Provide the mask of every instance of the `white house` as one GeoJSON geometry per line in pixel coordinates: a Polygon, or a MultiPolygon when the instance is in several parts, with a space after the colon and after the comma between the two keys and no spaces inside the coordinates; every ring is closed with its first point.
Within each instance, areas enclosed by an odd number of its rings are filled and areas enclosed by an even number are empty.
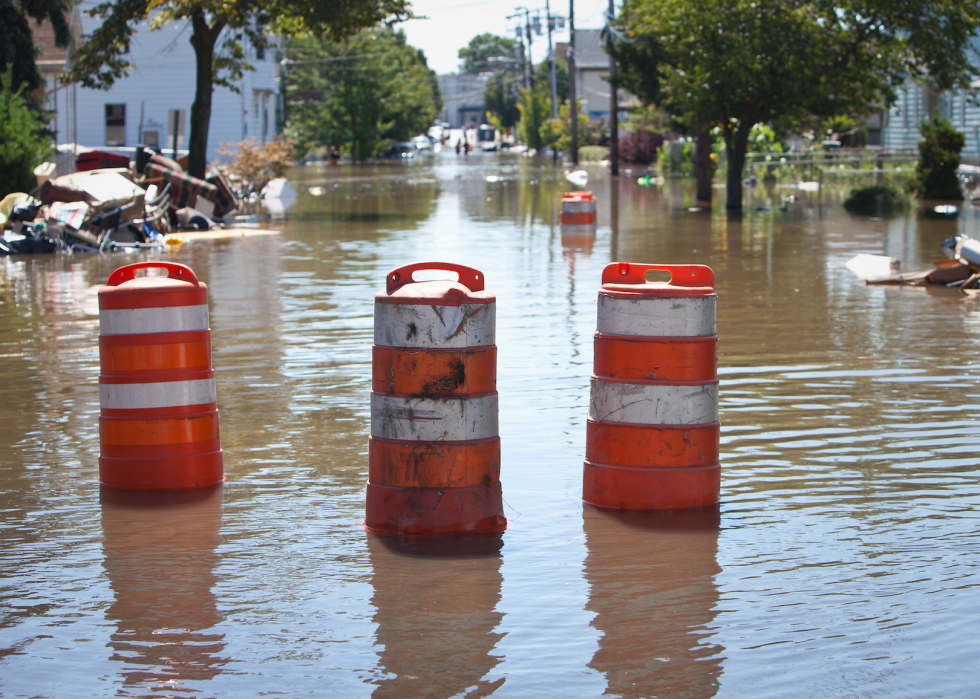
{"type": "MultiPolygon", "coordinates": [[[[187,149],[190,132],[190,113],[195,91],[195,56],[190,43],[191,29],[189,21],[180,21],[150,32],[149,22],[142,22],[133,38],[129,61],[135,66],[128,76],[119,80],[107,91],[87,89],[80,86],[71,87],[71,109],[58,109],[56,130],[60,143],[75,142],[81,146],[92,148],[132,148],[139,144],[170,149],[174,130],[167,118],[171,110],[184,110],[184,122],[177,127],[179,149],[187,149]]],[[[243,78],[235,83],[238,93],[223,87],[214,87],[207,151],[208,161],[216,158],[221,142],[237,142],[253,136],[261,142],[271,140],[279,130],[281,120],[280,75],[281,50],[274,48],[259,51],[249,46],[247,50],[248,61],[258,70],[245,72],[243,78]]],[[[82,33],[90,33],[99,21],[82,14],[82,33]]]]}
{"type": "MultiPolygon", "coordinates": [[[[980,107],[970,103],[975,91],[966,92],[958,90],[950,92],[936,92],[925,83],[909,81],[898,92],[898,99],[889,111],[884,114],[883,146],[889,149],[915,149],[921,137],[919,126],[922,121],[936,115],[946,117],[954,127],[966,136],[966,144],[962,152],[963,157],[980,158],[980,107]]],[[[980,87],[978,83],[974,88],[980,87]]]]}

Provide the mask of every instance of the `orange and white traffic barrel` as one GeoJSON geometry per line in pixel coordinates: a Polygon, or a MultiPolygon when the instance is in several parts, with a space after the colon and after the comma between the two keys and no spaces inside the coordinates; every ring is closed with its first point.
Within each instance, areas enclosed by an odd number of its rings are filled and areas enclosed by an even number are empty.
{"type": "Polygon", "coordinates": [[[434,535],[464,532],[501,532],[506,528],[499,475],[498,395],[496,391],[495,296],[484,290],[484,277],[478,270],[450,263],[416,263],[393,270],[387,276],[387,290],[376,293],[371,404],[371,428],[365,526],[380,533],[434,535]],[[458,273],[458,281],[414,281],[413,273],[425,270],[443,270],[458,273]]]}
{"type": "Polygon", "coordinates": [[[211,364],[211,344],[206,287],[187,266],[165,262],[146,262],[127,265],[114,271],[98,293],[100,316],[100,481],[104,486],[133,490],[198,488],[224,481],[214,375],[211,364]],[[164,268],[169,276],[135,277],[135,271],[148,268],[164,268]]]}
{"type": "Polygon", "coordinates": [[[596,200],[591,191],[573,191],[564,194],[561,201],[561,222],[562,226],[571,225],[596,225],[596,200]]]}
{"type": "Polygon", "coordinates": [[[598,299],[598,315],[584,473],[583,500],[599,507],[643,510],[697,507],[718,503],[720,487],[716,310],[713,271],[703,265],[647,265],[613,262],[604,269],[598,299]],[[645,274],[650,270],[664,270],[671,274],[670,282],[647,282],[645,274]]]}

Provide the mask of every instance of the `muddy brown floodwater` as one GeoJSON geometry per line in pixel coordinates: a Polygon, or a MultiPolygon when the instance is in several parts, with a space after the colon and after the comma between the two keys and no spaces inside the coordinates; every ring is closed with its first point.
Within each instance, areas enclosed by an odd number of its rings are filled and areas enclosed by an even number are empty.
{"type": "Polygon", "coordinates": [[[187,264],[208,284],[226,485],[196,494],[131,497],[98,488],[98,290],[113,269],[136,256],[44,256],[0,259],[0,693],[5,697],[599,697],[967,697],[979,695],[980,395],[980,309],[953,290],[867,287],[843,266],[854,253],[888,253],[916,270],[942,256],[939,242],[956,231],[980,235],[979,218],[969,206],[958,221],[853,218],[842,211],[839,192],[804,193],[780,211],[787,189],[754,189],[744,220],[691,211],[690,182],[640,188],[629,175],[611,187],[602,169],[591,172],[600,212],[597,235],[563,235],[557,222],[560,193],[572,188],[550,164],[502,155],[447,155],[403,165],[296,169],[291,175],[299,203],[277,237],[190,243],[175,252],[146,254],[187,264]],[[362,531],[367,460],[373,297],[391,268],[424,258],[449,260],[480,268],[496,298],[503,492],[509,528],[500,540],[406,546],[362,531]],[[723,504],[707,518],[621,516],[584,507],[580,499],[597,290],[602,267],[612,260],[709,264],[717,274],[723,504]]]}

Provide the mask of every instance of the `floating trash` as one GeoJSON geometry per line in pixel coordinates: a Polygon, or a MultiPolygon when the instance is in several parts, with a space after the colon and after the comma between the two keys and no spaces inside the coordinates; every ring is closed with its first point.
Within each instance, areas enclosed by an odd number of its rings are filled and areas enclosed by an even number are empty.
{"type": "Polygon", "coordinates": [[[308,187],[308,191],[310,195],[318,197],[323,195],[325,192],[324,188],[317,186],[312,187],[308,187]]]}

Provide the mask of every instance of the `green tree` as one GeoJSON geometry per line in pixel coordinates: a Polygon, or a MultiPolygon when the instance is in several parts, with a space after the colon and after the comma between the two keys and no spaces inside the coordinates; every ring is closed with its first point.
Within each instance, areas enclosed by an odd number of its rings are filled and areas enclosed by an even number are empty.
{"type": "MultiPolygon", "coordinates": [[[[501,126],[507,128],[514,126],[520,119],[520,112],[518,108],[523,80],[520,74],[509,71],[497,70],[488,82],[484,91],[484,103],[487,110],[496,116],[501,126]]],[[[556,60],[556,88],[559,106],[568,99],[569,90],[567,69],[563,60],[556,60]]],[[[535,87],[543,89],[548,100],[548,106],[550,115],[550,62],[546,59],[535,68],[535,87]]]]}
{"type": "Polygon", "coordinates": [[[489,33],[485,33],[476,36],[470,42],[468,46],[459,49],[458,56],[461,61],[460,66],[460,73],[467,73],[495,72],[501,70],[519,71],[520,67],[520,57],[515,55],[515,48],[517,41],[489,33]]]}
{"type": "Polygon", "coordinates": [[[68,23],[65,16],[72,4],[69,0],[0,0],[0,74],[4,74],[8,67],[12,67],[12,89],[16,90],[24,85],[29,93],[43,86],[43,79],[37,68],[35,44],[30,20],[48,21],[54,30],[56,46],[67,47],[71,37],[68,23]]]}
{"type": "MultiPolygon", "coordinates": [[[[608,49],[617,61],[617,87],[623,87],[639,98],[646,107],[656,109],[662,106],[665,98],[662,88],[661,66],[668,67],[672,65],[671,58],[667,51],[649,35],[641,34],[627,40],[614,31],[613,40],[608,45],[608,49]]],[[[692,123],[683,117],[670,120],[674,131],[694,136],[697,147],[694,159],[694,171],[696,178],[697,201],[708,202],[712,201],[712,181],[714,169],[711,157],[712,149],[711,122],[699,114],[692,123]]],[[[668,166],[669,172],[675,169],[668,166]]]]}
{"type": "MultiPolygon", "coordinates": [[[[558,100],[558,104],[561,105],[569,99],[569,84],[567,67],[566,62],[562,59],[556,58],[555,68],[556,78],[556,89],[558,100]]],[[[546,59],[539,64],[535,70],[535,84],[545,86],[550,96],[550,61],[546,59]]]]}
{"type": "Polygon", "coordinates": [[[30,106],[23,96],[26,85],[22,84],[18,88],[13,88],[13,65],[8,65],[4,74],[0,76],[0,199],[12,192],[29,192],[37,184],[32,170],[53,150],[46,136],[45,125],[41,114],[30,106]]]}
{"type": "Polygon", "coordinates": [[[975,71],[967,54],[970,39],[980,26],[980,6],[960,0],[855,0],[835,2],[828,0],[627,0],[617,24],[629,38],[642,36],[664,50],[665,58],[658,66],[663,101],[673,114],[694,125],[722,124],[728,165],[727,208],[740,211],[742,204],[742,175],[752,126],[769,122],[791,123],[810,118],[865,113],[894,101],[896,90],[908,76],[928,75],[939,89],[968,88],[975,71]]]}
{"type": "Polygon", "coordinates": [[[66,80],[80,82],[84,87],[106,89],[132,68],[127,58],[138,23],[149,18],[154,29],[171,22],[188,21],[192,30],[190,41],[196,57],[196,85],[190,120],[189,171],[192,176],[203,177],[206,169],[206,152],[214,85],[235,89],[234,82],[240,79],[244,71],[254,69],[247,63],[246,40],[257,48],[267,47],[268,32],[296,35],[306,33],[341,40],[355,32],[383,21],[411,17],[408,0],[116,0],[101,3],[87,12],[91,16],[101,18],[103,22],[83,43],[74,56],[76,63],[66,80]]]}
{"type": "Polygon", "coordinates": [[[522,80],[518,74],[508,71],[498,71],[493,74],[486,84],[484,91],[484,105],[487,111],[493,114],[498,120],[501,127],[510,128],[514,126],[520,118],[518,103],[522,80]]]}
{"type": "Polygon", "coordinates": [[[356,160],[375,156],[393,141],[403,141],[426,131],[433,122],[442,105],[440,92],[422,51],[407,44],[404,33],[385,28],[364,30],[342,42],[306,36],[291,40],[288,51],[291,64],[287,94],[290,109],[287,130],[303,150],[335,144],[356,160]]]}
{"type": "Polygon", "coordinates": [[[518,126],[518,133],[521,139],[529,149],[540,149],[550,145],[549,139],[553,136],[550,122],[550,96],[543,86],[539,85],[534,88],[521,88],[521,95],[518,105],[521,117],[518,126]]]}
{"type": "MultiPolygon", "coordinates": [[[[550,129],[554,136],[554,146],[560,151],[569,151],[571,143],[571,116],[570,103],[566,100],[559,108],[557,120],[549,120],[550,129]]],[[[591,133],[597,131],[590,128],[588,117],[583,112],[580,99],[578,102],[577,119],[579,139],[579,145],[600,145],[600,141],[594,138],[592,143],[584,141],[583,137],[587,132],[591,133]]]]}
{"type": "Polygon", "coordinates": [[[923,121],[920,126],[922,137],[918,145],[920,155],[914,177],[909,184],[909,188],[920,200],[963,200],[963,194],[957,174],[960,163],[960,153],[965,144],[965,136],[954,128],[945,118],[936,117],[931,120],[923,121]]]}

